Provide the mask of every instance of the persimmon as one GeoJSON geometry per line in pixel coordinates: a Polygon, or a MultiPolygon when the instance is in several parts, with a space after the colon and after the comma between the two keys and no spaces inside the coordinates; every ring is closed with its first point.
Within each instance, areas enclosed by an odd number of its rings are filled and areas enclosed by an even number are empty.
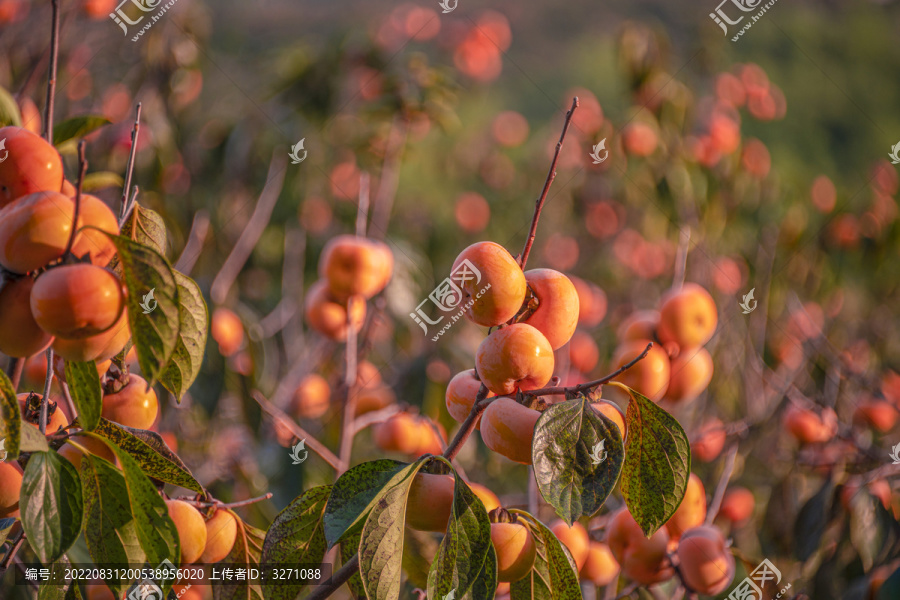
{"type": "Polygon", "coordinates": [[[497,556],[498,566],[498,580],[502,582],[514,582],[526,576],[534,564],[536,549],[531,531],[522,523],[491,523],[491,540],[497,556]]]}
{"type": "Polygon", "coordinates": [[[244,329],[243,324],[239,316],[233,311],[227,308],[219,307],[214,310],[211,321],[211,334],[213,338],[217,343],[221,354],[227,358],[235,354],[243,344],[244,340],[244,329]]]}
{"type": "Polygon", "coordinates": [[[592,371],[599,361],[599,349],[596,342],[591,335],[583,331],[576,331],[569,342],[569,357],[572,367],[580,372],[585,373],[592,371]]]}
{"type": "Polygon", "coordinates": [[[896,424],[898,417],[898,412],[894,404],[886,400],[870,398],[860,402],[854,412],[854,421],[868,425],[877,432],[882,433],[886,433],[893,429],[896,424]]]}
{"type": "Polygon", "coordinates": [[[372,297],[384,289],[391,277],[394,262],[393,255],[388,246],[382,242],[352,235],[341,235],[331,239],[325,246],[319,259],[319,276],[328,283],[329,291],[334,298],[342,302],[346,301],[349,297],[358,295],[367,299],[372,297]]]}
{"type": "Polygon", "coordinates": [[[541,413],[538,411],[522,405],[509,398],[497,398],[487,407],[482,415],[481,428],[481,436],[486,446],[492,450],[516,462],[524,464],[532,464],[532,443],[535,425],[541,413]]]}
{"type": "Polygon", "coordinates": [[[553,350],[559,349],[569,341],[574,333],[578,322],[579,306],[579,296],[571,280],[563,274],[552,269],[533,269],[524,273],[528,285],[537,301],[538,306],[523,322],[533,326],[545,336],[553,350]]]}
{"type": "MultiPolygon", "coordinates": [[[[462,424],[471,412],[482,382],[478,379],[475,369],[468,369],[455,375],[448,384],[445,396],[445,401],[448,412],[457,421],[462,424]]],[[[481,416],[476,420],[476,429],[480,429],[481,416]]],[[[494,397],[494,392],[488,391],[486,397],[494,397]]]]}
{"type": "MultiPolygon", "coordinates": [[[[346,339],[349,330],[348,321],[348,303],[341,303],[331,296],[327,281],[321,280],[313,284],[308,290],[305,302],[305,315],[308,325],[327,338],[337,341],[342,341],[346,339]]],[[[366,302],[355,301],[349,309],[351,313],[351,326],[358,332],[361,328],[365,319],[366,311],[366,302]]]]}
{"type": "Polygon", "coordinates": [[[784,413],[782,421],[784,428],[796,439],[802,444],[821,443],[831,440],[837,432],[837,416],[833,409],[825,407],[819,414],[812,410],[790,405],[784,413]]]}
{"type": "Polygon", "coordinates": [[[707,503],[705,489],[701,480],[696,474],[691,473],[687,485],[685,495],[681,503],[665,525],[670,535],[670,540],[678,540],[688,529],[701,525],[705,520],[707,513],[707,503]]]}
{"type": "Polygon", "coordinates": [[[595,586],[605,586],[613,582],[616,578],[620,571],[620,566],[607,545],[602,543],[591,541],[589,544],[587,556],[583,565],[580,569],[579,573],[581,580],[590,582],[595,586]]]}
{"type": "Polygon", "coordinates": [[[714,300],[707,290],[695,283],[685,283],[680,290],[672,290],[665,297],[660,309],[660,317],[657,336],[664,345],[673,344],[681,349],[702,346],[710,340],[716,329],[718,321],[718,313],[714,300]]]}
{"type": "Polygon", "coordinates": [[[31,310],[38,325],[49,334],[68,339],[80,339],[103,333],[115,325],[124,311],[125,302],[122,284],[113,273],[100,267],[88,264],[71,264],[52,269],[42,274],[37,278],[30,297],[31,310]]]}
{"type": "Polygon", "coordinates": [[[465,313],[468,318],[477,324],[488,327],[494,327],[507,321],[517,314],[524,301],[527,289],[525,276],[516,261],[505,248],[493,242],[478,242],[464,249],[455,260],[451,271],[463,292],[462,305],[472,303],[465,313]],[[467,273],[463,282],[460,270],[466,260],[477,270],[477,274],[466,266],[467,273]]]}
{"type": "Polygon", "coordinates": [[[542,387],[549,381],[553,373],[555,363],[552,348],[543,334],[531,325],[518,323],[492,332],[480,345],[476,353],[476,368],[478,376],[488,389],[498,395],[511,393],[517,390],[526,391],[542,387]]]}
{"type": "Polygon", "coordinates": [[[422,531],[445,532],[451,512],[455,486],[455,478],[451,475],[438,475],[419,472],[411,483],[407,501],[406,516],[406,524],[411,528],[422,531]]]}
{"type": "Polygon", "coordinates": [[[589,551],[590,541],[587,531],[584,526],[575,521],[571,527],[561,519],[557,519],[550,524],[549,528],[564,546],[568,549],[576,564],[577,569],[581,570],[587,560],[589,551]]]}
{"type": "Polygon", "coordinates": [[[589,328],[595,327],[602,321],[606,314],[608,306],[608,301],[605,293],[600,287],[593,283],[574,276],[568,276],[575,289],[578,297],[578,325],[589,328]]]}
{"type": "MultiPolygon", "coordinates": [[[[412,415],[406,412],[401,412],[391,416],[386,421],[376,424],[373,428],[373,437],[376,444],[381,450],[400,452],[410,455],[418,456],[424,454],[440,454],[442,450],[441,440],[428,419],[412,415]]],[[[441,427],[436,425],[441,434],[446,437],[441,427]]]]}
{"type": "MultiPolygon", "coordinates": [[[[33,393],[23,393],[16,395],[18,400],[24,421],[34,426],[39,428],[40,418],[40,405],[42,397],[41,394],[33,393]]],[[[66,415],[51,396],[49,403],[46,431],[49,434],[69,425],[69,421],[66,415]]]]}
{"type": "Polygon", "coordinates": [[[617,337],[621,342],[633,340],[651,340],[655,339],[660,316],[659,311],[653,310],[641,310],[633,313],[621,323],[617,331],[617,337]]]}
{"type": "Polygon", "coordinates": [[[0,518],[19,517],[19,498],[23,475],[17,464],[14,463],[0,462],[0,518]]]}
{"type": "Polygon", "coordinates": [[[33,278],[25,276],[21,278],[0,278],[0,352],[10,357],[23,358],[40,353],[52,342],[53,338],[41,329],[35,321],[31,312],[30,303],[30,297],[34,282],[33,278]]]}
{"type": "Polygon", "coordinates": [[[680,573],[685,584],[693,591],[702,595],[716,596],[725,590],[732,582],[735,572],[735,561],[733,555],[727,550],[724,535],[714,526],[700,526],[688,530],[683,535],[677,549],[680,573]]]}
{"type": "Polygon", "coordinates": [[[446,444],[447,435],[446,431],[442,425],[424,417],[420,417],[417,421],[420,434],[420,447],[412,454],[416,455],[429,454],[438,455],[442,453],[446,444]]]}
{"type": "Polygon", "coordinates": [[[500,507],[500,501],[497,495],[485,486],[472,482],[467,482],[473,492],[482,502],[488,512],[500,507]]]}
{"type": "Polygon", "coordinates": [[[598,401],[591,404],[592,408],[614,422],[618,428],[623,439],[624,439],[626,432],[626,427],[624,417],[621,410],[617,407],[606,401],[598,401]]]}
{"type": "Polygon", "coordinates": [[[650,156],[656,149],[658,142],[658,137],[654,128],[647,124],[640,122],[631,122],[622,131],[622,141],[626,152],[635,156],[644,157],[650,156]]]}
{"type": "Polygon", "coordinates": [[[363,387],[357,392],[356,407],[355,413],[357,416],[386,408],[396,402],[396,395],[389,386],[380,383],[374,386],[369,386],[363,387]]]}
{"type": "MultiPolygon", "coordinates": [[[[671,371],[669,358],[665,351],[658,345],[654,345],[643,359],[624,372],[617,376],[616,380],[655,401],[659,401],[664,395],[668,386],[671,371]]],[[[649,342],[648,340],[631,340],[620,345],[614,354],[613,365],[617,369],[630,362],[642,353],[649,342]]]]}
{"type": "Polygon", "coordinates": [[[295,391],[291,403],[292,412],[296,418],[315,419],[324,415],[330,406],[331,392],[330,386],[325,378],[315,373],[311,373],[302,379],[295,391]]]}
{"type": "Polygon", "coordinates": [[[673,403],[680,403],[689,402],[697,398],[708,386],[712,378],[714,368],[711,354],[704,348],[683,349],[670,363],[670,374],[668,386],[664,395],[664,399],[673,403]]]}
{"type": "Polygon", "coordinates": [[[745,487],[734,487],[729,489],[724,495],[719,514],[733,523],[737,524],[744,522],[752,516],[755,506],[755,499],[753,493],[745,487]]]}
{"type": "Polygon", "coordinates": [[[382,377],[380,371],[374,364],[367,360],[362,360],[358,362],[357,373],[357,384],[361,387],[365,388],[367,387],[376,386],[382,382],[382,377]]]}
{"type": "Polygon", "coordinates": [[[220,562],[232,551],[237,536],[238,526],[236,518],[230,511],[221,508],[216,510],[212,517],[205,522],[206,534],[205,546],[199,561],[206,564],[220,562]]]}
{"type": "MultiPolygon", "coordinates": [[[[69,239],[74,217],[74,204],[72,200],[58,192],[37,192],[20,198],[0,209],[0,265],[15,273],[27,273],[41,268],[62,257],[69,239]]],[[[0,162],[0,169],[6,164],[0,162]]]]}
{"type": "Polygon", "coordinates": [[[180,565],[195,563],[202,557],[207,541],[207,530],[205,522],[200,512],[192,505],[180,500],[166,500],[167,507],[169,516],[173,521],[178,533],[181,549],[180,565]]]}
{"type": "Polygon", "coordinates": [[[76,236],[71,252],[78,258],[88,255],[91,263],[100,266],[106,266],[116,253],[116,248],[112,241],[103,231],[117,236],[120,232],[117,217],[109,207],[100,199],[92,195],[82,193],[79,214],[80,229],[76,236]]]}
{"type": "MultiPolygon", "coordinates": [[[[111,463],[116,464],[116,458],[114,452],[102,441],[95,438],[89,437],[78,436],[75,441],[80,446],[87,450],[93,455],[104,459],[111,463]]],[[[76,469],[80,469],[83,458],[83,451],[68,443],[64,443],[59,450],[59,454],[68,460],[76,469]]]]}
{"type": "MultiPolygon", "coordinates": [[[[890,484],[884,479],[877,479],[868,483],[866,487],[869,493],[880,501],[882,505],[886,510],[891,511],[892,490],[890,484]]],[[[849,510],[854,498],[861,488],[858,480],[852,479],[842,487],[840,497],[841,503],[844,508],[849,510]]]]}
{"type": "Polygon", "coordinates": [[[58,337],[53,341],[52,347],[56,355],[64,359],[78,362],[97,361],[98,365],[107,361],[121,352],[131,338],[131,332],[128,321],[127,312],[123,311],[121,315],[114,325],[104,332],[81,339],[70,339],[58,337]]]}
{"type": "Polygon", "coordinates": [[[713,417],[704,422],[698,430],[691,444],[691,449],[694,456],[702,462],[710,462],[716,459],[721,453],[724,447],[726,439],[726,430],[722,421],[717,418],[713,417]]]}
{"type": "Polygon", "coordinates": [[[106,394],[103,398],[101,415],[107,419],[125,426],[140,429],[149,429],[155,421],[159,410],[158,396],[151,386],[148,390],[146,379],[130,373],[128,384],[114,394],[106,394]]]}
{"type": "Polygon", "coordinates": [[[9,126],[0,128],[0,139],[6,139],[5,147],[8,154],[0,166],[0,209],[18,198],[37,192],[60,190],[63,182],[63,170],[61,158],[55,148],[48,141],[22,127],[9,126]]]}
{"type": "Polygon", "coordinates": [[[667,555],[667,549],[670,540],[668,531],[664,526],[656,531],[651,537],[647,538],[628,510],[623,508],[613,515],[608,524],[606,542],[625,575],[641,585],[651,585],[668,580],[675,574],[667,555]]]}

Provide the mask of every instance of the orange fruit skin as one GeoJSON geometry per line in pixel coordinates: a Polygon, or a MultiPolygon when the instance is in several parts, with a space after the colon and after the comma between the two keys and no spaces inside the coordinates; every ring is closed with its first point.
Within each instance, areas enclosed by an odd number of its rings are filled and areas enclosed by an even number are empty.
{"type": "Polygon", "coordinates": [[[131,338],[131,333],[128,321],[127,312],[123,311],[121,315],[114,325],[104,332],[95,335],[80,339],[55,338],[52,347],[56,355],[64,359],[79,362],[96,361],[98,365],[109,360],[123,350],[125,346],[131,338]]]}
{"type": "Polygon", "coordinates": [[[591,335],[583,331],[576,331],[570,340],[569,345],[569,354],[570,362],[573,368],[582,373],[588,373],[593,370],[599,360],[599,349],[596,342],[591,335]]]}
{"type": "Polygon", "coordinates": [[[708,386],[712,379],[714,368],[711,354],[704,348],[681,349],[683,350],[671,362],[669,383],[665,392],[664,399],[676,404],[689,402],[697,398],[708,386]]]}
{"type": "Polygon", "coordinates": [[[666,528],[662,527],[648,539],[627,509],[621,509],[609,520],[606,542],[625,575],[641,585],[651,585],[668,580],[674,575],[674,569],[666,555],[670,539],[666,528]]]}
{"type": "MultiPolygon", "coordinates": [[[[668,386],[671,370],[669,358],[665,351],[658,345],[654,345],[645,357],[630,368],[616,377],[616,380],[655,401],[662,399],[668,386]]],[[[616,369],[625,365],[641,354],[647,346],[648,340],[632,340],[619,346],[613,358],[613,363],[616,369]]]]}
{"type": "MultiPolygon", "coordinates": [[[[80,229],[72,248],[73,254],[77,257],[89,255],[91,263],[100,266],[106,266],[111,260],[116,252],[115,246],[108,236],[95,229],[86,228],[80,229]]],[[[80,228],[91,226],[114,235],[120,234],[117,218],[111,209],[101,200],[95,196],[82,193],[79,215],[80,228]]]]}
{"type": "Polygon", "coordinates": [[[860,403],[857,407],[854,413],[854,421],[866,424],[879,433],[886,433],[893,429],[896,424],[898,417],[898,412],[894,404],[886,400],[872,399],[868,399],[860,403]]]}
{"type": "Polygon", "coordinates": [[[0,518],[15,517],[19,517],[19,502],[20,492],[23,476],[17,465],[13,463],[0,462],[0,518]]]}
{"type": "Polygon", "coordinates": [[[665,525],[669,532],[671,540],[678,540],[686,530],[701,525],[705,520],[707,513],[707,505],[705,489],[701,480],[696,474],[692,473],[689,478],[685,495],[679,507],[665,525]]]}
{"type": "Polygon", "coordinates": [[[407,501],[406,516],[406,524],[411,528],[422,531],[442,532],[446,531],[451,512],[455,486],[455,478],[451,475],[436,475],[419,472],[411,484],[407,501]]]}
{"type": "Polygon", "coordinates": [[[578,325],[588,328],[594,327],[602,321],[606,314],[608,306],[608,302],[606,294],[600,287],[593,283],[571,275],[569,278],[576,290],[579,304],[578,309],[578,325]]]}
{"type": "Polygon", "coordinates": [[[344,302],[351,296],[359,295],[369,299],[384,289],[390,279],[393,268],[393,255],[387,245],[381,242],[352,235],[340,235],[330,240],[323,249],[319,263],[319,276],[328,282],[328,287],[332,296],[339,301],[344,302]]]}
{"type": "Polygon", "coordinates": [[[590,541],[587,556],[585,561],[579,572],[581,580],[589,582],[595,586],[606,586],[614,581],[620,571],[620,566],[607,545],[597,542],[590,541]]]}
{"type": "Polygon", "coordinates": [[[575,521],[571,527],[561,519],[556,519],[549,527],[556,537],[567,547],[576,563],[578,570],[582,569],[588,557],[590,542],[587,530],[579,523],[575,521]]]}
{"type": "Polygon", "coordinates": [[[42,330],[35,321],[31,312],[30,297],[35,281],[29,277],[24,277],[20,279],[8,279],[4,282],[0,281],[0,352],[8,356],[18,358],[24,358],[40,353],[48,347],[54,338],[42,330]]]}
{"type": "Polygon", "coordinates": [[[292,401],[293,414],[298,418],[315,419],[321,417],[327,412],[330,405],[331,391],[329,384],[325,378],[315,373],[311,373],[302,380],[295,391],[292,401]]]}
{"type": "Polygon", "coordinates": [[[722,502],[719,514],[733,523],[741,523],[750,518],[753,514],[755,506],[755,499],[753,493],[749,490],[743,487],[735,487],[728,490],[725,495],[722,502]]]}
{"type": "Polygon", "coordinates": [[[100,267],[87,264],[73,264],[52,269],[39,276],[32,290],[30,301],[32,313],[39,326],[49,334],[69,339],[81,339],[102,333],[113,327],[123,313],[125,304],[122,285],[114,274],[100,267]]]}
{"type": "MultiPolygon", "coordinates": [[[[477,378],[475,369],[468,369],[457,374],[449,381],[445,396],[445,401],[448,412],[457,422],[461,423],[465,421],[472,409],[482,382],[477,378]]],[[[480,429],[481,416],[476,422],[476,429],[480,429]]],[[[487,397],[494,397],[494,392],[488,391],[487,397]]]]}
{"type": "MultiPolygon", "coordinates": [[[[49,434],[57,431],[61,428],[69,425],[69,420],[58,403],[56,409],[51,415],[48,411],[48,419],[46,428],[46,432],[49,434]]],[[[17,397],[24,420],[25,415],[26,401],[29,395],[28,393],[22,393],[17,395],[17,397]]],[[[26,422],[39,429],[39,421],[32,422],[26,420],[26,422]]],[[[51,401],[57,401],[52,395],[51,401]]],[[[35,394],[40,398],[40,394],[35,394]]]]}
{"type": "Polygon", "coordinates": [[[680,572],[685,583],[694,591],[702,595],[715,596],[724,591],[733,581],[735,570],[735,561],[733,555],[727,551],[723,534],[714,526],[700,526],[688,530],[684,533],[678,546],[677,553],[680,563],[680,572]]]}
{"type": "Polygon", "coordinates": [[[707,290],[695,283],[685,283],[681,290],[669,292],[662,304],[657,335],[664,345],[672,343],[681,348],[700,347],[707,343],[715,332],[718,321],[718,313],[714,300],[707,290]]]}
{"type": "Polygon", "coordinates": [[[207,529],[203,517],[198,510],[186,502],[178,500],[166,500],[169,515],[176,527],[181,545],[181,564],[184,565],[196,562],[201,558],[207,541],[207,529]]]}
{"type": "Polygon", "coordinates": [[[524,464],[532,464],[532,443],[535,425],[541,413],[536,410],[524,406],[508,398],[498,398],[489,405],[482,415],[481,436],[488,448],[516,462],[524,464]]]}
{"type": "Polygon", "coordinates": [[[535,559],[536,549],[532,535],[528,528],[519,523],[491,523],[491,540],[497,555],[498,565],[498,580],[502,582],[512,582],[523,578],[531,570],[535,559]]]}
{"type": "Polygon", "coordinates": [[[553,351],[561,348],[572,338],[578,322],[579,306],[579,297],[571,280],[560,272],[550,269],[533,269],[524,273],[527,283],[538,300],[539,306],[524,322],[533,326],[545,335],[553,351]]]}
{"type": "Polygon", "coordinates": [[[617,331],[617,336],[620,342],[635,340],[651,340],[655,339],[660,317],[659,311],[651,310],[641,310],[633,313],[620,325],[617,331]]]}
{"type": "Polygon", "coordinates": [[[210,519],[205,522],[206,532],[206,543],[200,559],[200,563],[215,563],[224,559],[232,551],[237,535],[238,524],[233,514],[223,509],[218,509],[210,519]]]}
{"type": "Polygon", "coordinates": [[[20,127],[9,126],[0,128],[0,139],[6,139],[5,147],[8,154],[6,158],[0,165],[0,208],[23,196],[37,192],[48,191],[60,191],[63,180],[63,170],[61,158],[53,146],[38,135],[20,127]]]}
{"type": "Polygon", "coordinates": [[[0,265],[13,272],[24,274],[41,268],[63,256],[73,224],[74,204],[71,199],[57,192],[38,192],[20,198],[0,209],[0,265]]]}
{"type": "Polygon", "coordinates": [[[831,440],[837,432],[837,417],[833,409],[825,408],[818,414],[811,410],[800,408],[792,405],[787,408],[783,416],[783,427],[802,444],[821,443],[831,440]]]}
{"type": "Polygon", "coordinates": [[[139,376],[131,374],[128,384],[114,394],[108,394],[104,396],[101,414],[104,418],[128,427],[139,429],[150,429],[155,421],[159,410],[158,398],[152,387],[147,390],[147,382],[139,376]]]}
{"type": "Polygon", "coordinates": [[[234,355],[240,348],[244,340],[244,332],[243,325],[238,315],[229,309],[222,307],[218,307],[213,313],[211,321],[211,334],[213,338],[217,343],[221,354],[227,357],[234,355]]]}
{"type": "Polygon", "coordinates": [[[472,482],[467,482],[473,492],[483,503],[487,512],[489,512],[501,506],[498,496],[485,486],[472,482]]]}
{"type": "Polygon", "coordinates": [[[386,408],[396,402],[396,396],[392,389],[386,385],[379,383],[372,385],[363,387],[357,392],[358,396],[356,400],[356,409],[355,413],[357,416],[386,408]]]}
{"type": "Polygon", "coordinates": [[[718,419],[713,417],[706,421],[699,429],[691,445],[692,452],[695,457],[702,462],[710,462],[716,459],[721,453],[724,447],[726,439],[726,433],[724,424],[718,419]]]}
{"type": "MultiPolygon", "coordinates": [[[[341,303],[331,296],[327,281],[319,280],[309,288],[305,302],[305,315],[308,325],[327,338],[337,341],[345,340],[349,331],[348,320],[348,307],[346,303],[341,303]]],[[[358,332],[362,328],[366,314],[366,304],[360,301],[353,302],[351,324],[354,330],[358,332]]]]}
{"type": "Polygon", "coordinates": [[[400,452],[407,454],[414,454],[423,445],[423,432],[416,421],[416,418],[408,413],[402,412],[394,415],[384,422],[376,424],[373,428],[373,435],[375,443],[381,450],[400,452]]]}
{"type": "Polygon", "coordinates": [[[465,305],[471,301],[472,305],[465,313],[468,318],[477,324],[488,327],[496,326],[509,320],[518,312],[524,301],[527,288],[526,279],[519,265],[506,249],[493,242],[478,242],[464,249],[455,260],[451,272],[456,273],[464,260],[468,260],[481,275],[480,282],[472,272],[471,278],[459,285],[465,294],[460,304],[465,305]],[[486,292],[477,297],[487,285],[491,286],[486,292]]]}
{"type": "Polygon", "coordinates": [[[536,389],[545,386],[552,376],[555,364],[553,352],[548,341],[539,331],[530,325],[522,323],[517,323],[494,332],[481,343],[476,353],[476,369],[479,377],[489,390],[499,395],[513,393],[518,389],[525,391],[536,389]]]}
{"type": "Polygon", "coordinates": [[[618,429],[624,441],[626,431],[626,426],[623,414],[618,408],[606,402],[595,402],[591,404],[592,408],[614,422],[618,429]]]}
{"type": "MultiPolygon", "coordinates": [[[[103,442],[94,438],[78,436],[75,440],[78,444],[88,450],[91,454],[104,459],[113,464],[116,464],[116,458],[114,452],[103,442]]],[[[59,454],[68,460],[76,469],[80,469],[83,458],[82,451],[67,443],[62,445],[59,450],[59,454]]]]}

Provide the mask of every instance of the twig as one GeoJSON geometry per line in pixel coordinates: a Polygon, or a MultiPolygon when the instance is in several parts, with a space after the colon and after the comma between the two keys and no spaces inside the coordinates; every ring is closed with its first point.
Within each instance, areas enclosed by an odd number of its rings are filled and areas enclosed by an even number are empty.
{"type": "Polygon", "coordinates": [[[78,414],[76,409],[67,384],[68,383],[60,381],[61,386],[63,394],[63,397],[66,401],[70,416],[73,421],[76,418],[78,414]]]}
{"type": "Polygon", "coordinates": [[[333,573],[331,578],[314,589],[304,600],[322,600],[332,594],[346,582],[355,574],[359,572],[359,556],[358,553],[352,556],[337,572],[333,573]]]}
{"type": "Polygon", "coordinates": [[[382,409],[376,411],[368,412],[354,420],[354,435],[366,428],[374,424],[386,421],[389,417],[403,411],[397,403],[393,403],[382,409]]]}
{"type": "Polygon", "coordinates": [[[121,229],[128,214],[128,207],[131,201],[128,194],[131,186],[132,176],[134,168],[140,127],[140,121],[142,105],[139,101],[136,106],[136,114],[131,137],[131,145],[129,157],[126,170],[121,201],[119,219],[119,225],[121,229]]]}
{"type": "Polygon", "coordinates": [[[563,128],[555,150],[554,156],[540,197],[537,199],[528,238],[526,240],[519,262],[520,266],[524,269],[536,236],[536,232],[542,209],[553,181],[556,176],[556,169],[562,146],[574,112],[579,105],[578,97],[574,97],[570,108],[566,115],[563,128]]]}
{"type": "Polygon", "coordinates": [[[59,0],[51,0],[52,14],[52,21],[50,55],[50,59],[47,92],[44,120],[44,132],[43,136],[51,145],[53,142],[53,127],[56,83],[58,66],[59,42],[60,17],[59,10],[59,0]]]}
{"type": "Polygon", "coordinates": [[[369,209],[370,189],[370,175],[366,171],[360,173],[360,181],[358,199],[358,206],[356,222],[356,235],[362,237],[366,237],[366,227],[369,209]]]}
{"type": "Polygon", "coordinates": [[[369,232],[370,237],[381,240],[385,237],[395,196],[398,188],[402,153],[405,146],[408,133],[408,121],[403,117],[397,116],[392,123],[392,128],[388,138],[388,146],[382,168],[379,185],[376,195],[369,232]],[[391,144],[391,140],[396,140],[395,144],[391,144]]]}
{"type": "Polygon", "coordinates": [[[21,547],[25,539],[25,533],[20,523],[18,525],[20,530],[7,553],[0,564],[0,579],[4,576],[12,561],[21,547]]]}
{"type": "Polygon", "coordinates": [[[85,155],[86,142],[82,139],[78,145],[79,174],[76,185],[76,191],[72,224],[70,233],[63,256],[67,255],[71,252],[78,230],[78,220],[80,215],[83,183],[86,173],[88,164],[85,155]]]}
{"type": "Polygon", "coordinates": [[[220,508],[236,508],[249,505],[272,498],[274,494],[270,492],[265,495],[241,501],[229,503],[224,503],[218,500],[208,501],[203,501],[190,498],[179,498],[177,499],[197,507],[210,507],[214,506],[220,508]]]}
{"type": "Polygon", "coordinates": [[[336,470],[339,470],[340,462],[338,458],[323,444],[297,424],[284,412],[266,399],[259,391],[253,391],[251,395],[264,411],[274,418],[278,419],[299,439],[305,439],[307,447],[315,452],[324,460],[336,470]]]}
{"type": "Polygon", "coordinates": [[[200,255],[210,229],[210,219],[207,210],[200,210],[195,213],[187,241],[181,254],[174,266],[174,269],[186,275],[189,275],[200,255]]]}
{"type": "Polygon", "coordinates": [[[53,350],[51,346],[46,352],[47,370],[44,383],[43,394],[41,401],[40,420],[40,430],[41,434],[46,434],[46,430],[48,419],[48,408],[50,389],[53,376],[53,350]]]}
{"type": "Polygon", "coordinates": [[[451,440],[443,454],[444,457],[452,461],[459,452],[466,441],[474,430],[476,422],[481,415],[494,398],[487,398],[488,390],[482,382],[472,409],[452,440],[451,440]]]}
{"type": "Polygon", "coordinates": [[[24,358],[19,358],[11,359],[7,366],[7,375],[11,381],[12,385],[14,391],[18,389],[27,359],[23,357],[24,358]]]}
{"type": "Polygon", "coordinates": [[[337,475],[348,469],[352,452],[352,446],[355,433],[354,423],[356,412],[358,397],[355,390],[358,384],[358,378],[357,331],[353,321],[354,308],[358,302],[365,302],[361,296],[353,296],[348,299],[347,310],[347,341],[345,350],[346,368],[344,379],[344,385],[346,389],[346,396],[344,405],[339,448],[339,459],[341,466],[337,475]]]}
{"type": "Polygon", "coordinates": [[[675,265],[672,288],[674,290],[678,290],[682,288],[684,283],[686,271],[686,264],[688,255],[691,236],[691,229],[687,227],[681,231],[675,261],[675,265]]]}
{"type": "Polygon", "coordinates": [[[286,158],[280,153],[274,153],[269,168],[265,184],[252,215],[231,252],[213,281],[210,294],[214,303],[219,304],[225,301],[228,293],[241,269],[249,258],[260,237],[268,225],[273,210],[281,192],[285,176],[286,158]]]}
{"type": "Polygon", "coordinates": [[[738,449],[738,443],[734,442],[731,446],[726,457],[724,468],[716,489],[713,500],[709,507],[706,518],[706,525],[712,524],[719,511],[729,482],[733,473],[738,449]]]}

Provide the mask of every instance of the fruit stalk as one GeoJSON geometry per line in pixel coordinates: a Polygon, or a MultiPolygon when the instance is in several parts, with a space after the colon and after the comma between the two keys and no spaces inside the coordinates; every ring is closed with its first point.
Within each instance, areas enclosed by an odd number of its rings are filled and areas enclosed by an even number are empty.
{"type": "Polygon", "coordinates": [[[120,207],[119,224],[121,229],[128,214],[128,205],[133,199],[133,194],[130,200],[128,193],[131,186],[132,177],[136,156],[138,136],[139,135],[142,104],[139,102],[136,106],[136,115],[131,137],[131,145],[128,163],[126,170],[120,207]]]}
{"type": "Polygon", "coordinates": [[[722,503],[727,486],[731,478],[735,465],[736,457],[738,449],[738,443],[733,443],[728,452],[722,474],[718,483],[712,502],[709,507],[706,518],[706,524],[711,525],[718,513],[722,503]]]}
{"type": "Polygon", "coordinates": [[[556,169],[562,146],[574,112],[579,105],[578,98],[574,96],[571,107],[567,113],[559,140],[557,144],[552,162],[541,194],[536,203],[530,230],[519,261],[520,266],[524,269],[536,236],[536,232],[542,209],[547,197],[550,188],[556,176],[556,169]]]}
{"type": "Polygon", "coordinates": [[[25,358],[18,358],[14,359],[11,359],[7,367],[7,374],[12,384],[13,390],[17,390],[23,373],[26,360],[25,358]]]}
{"type": "Polygon", "coordinates": [[[214,506],[220,508],[236,508],[250,505],[262,501],[270,499],[274,494],[270,492],[266,494],[258,497],[230,503],[224,503],[214,499],[210,501],[204,501],[191,498],[177,498],[175,499],[197,507],[206,508],[214,506]]]}
{"type": "Polygon", "coordinates": [[[59,11],[59,0],[51,0],[52,12],[51,40],[50,55],[50,69],[48,78],[47,95],[45,107],[44,124],[43,136],[49,143],[53,144],[53,125],[55,98],[55,93],[58,63],[60,18],[59,11]]]}
{"type": "Polygon", "coordinates": [[[41,434],[46,434],[47,422],[48,422],[49,396],[53,375],[53,357],[54,355],[52,347],[47,349],[46,353],[47,369],[41,402],[40,421],[40,430],[41,434]]]}
{"type": "Polygon", "coordinates": [[[81,206],[83,182],[86,174],[88,164],[85,155],[86,142],[82,139],[78,145],[79,173],[77,181],[72,224],[69,237],[63,256],[68,255],[72,249],[78,229],[78,222],[81,206]]]}

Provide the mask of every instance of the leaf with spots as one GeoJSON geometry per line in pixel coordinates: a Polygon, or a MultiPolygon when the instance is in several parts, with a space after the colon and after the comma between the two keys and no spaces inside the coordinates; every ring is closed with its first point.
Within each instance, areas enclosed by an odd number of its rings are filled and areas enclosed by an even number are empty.
{"type": "Polygon", "coordinates": [[[19,499],[22,524],[30,545],[44,566],[57,560],[69,549],[80,535],[83,512],[81,485],[77,471],[73,465],[54,451],[32,453],[24,472],[19,499]]]}
{"type": "Polygon", "coordinates": [[[535,478],[543,497],[569,525],[580,516],[591,516],[598,511],[614,488],[622,470],[624,459],[624,449],[621,434],[615,423],[591,407],[584,396],[551,405],[536,422],[532,448],[535,478]]]}
{"type": "Polygon", "coordinates": [[[77,411],[79,424],[86,430],[93,430],[99,422],[102,406],[102,391],[95,361],[83,362],[67,361],[65,363],[65,375],[74,405],[77,411]]]}
{"type": "Polygon", "coordinates": [[[179,301],[179,332],[173,353],[160,375],[160,381],[175,397],[179,402],[198,376],[202,363],[207,340],[208,320],[208,310],[200,288],[193,280],[177,271],[173,271],[178,289],[179,301]]]}
{"type": "Polygon", "coordinates": [[[5,452],[4,460],[16,458],[19,454],[22,435],[22,417],[15,390],[11,382],[4,372],[0,369],[0,437],[3,441],[3,447],[0,451],[0,456],[5,452]]]}
{"type": "Polygon", "coordinates": [[[529,513],[519,510],[510,510],[528,526],[531,531],[536,549],[535,561],[531,571],[523,578],[511,584],[511,600],[578,600],[582,599],[578,576],[578,570],[574,561],[568,550],[549,529],[529,513]]]}
{"type": "Polygon", "coordinates": [[[622,493],[629,511],[640,526],[645,535],[651,536],[673,515],[684,498],[691,467],[690,447],[687,435],[676,419],[645,396],[617,382],[610,382],[628,393],[630,397],[626,415],[626,428],[628,432],[625,448],[625,458],[621,485],[622,493]]]}

